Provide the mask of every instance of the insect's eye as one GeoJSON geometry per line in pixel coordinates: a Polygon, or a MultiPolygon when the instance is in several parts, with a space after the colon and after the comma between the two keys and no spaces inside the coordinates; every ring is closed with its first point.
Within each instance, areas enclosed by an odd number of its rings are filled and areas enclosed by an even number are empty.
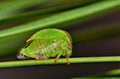
{"type": "Polygon", "coordinates": [[[71,48],[71,44],[68,44],[67,47],[70,48],[71,48]]]}

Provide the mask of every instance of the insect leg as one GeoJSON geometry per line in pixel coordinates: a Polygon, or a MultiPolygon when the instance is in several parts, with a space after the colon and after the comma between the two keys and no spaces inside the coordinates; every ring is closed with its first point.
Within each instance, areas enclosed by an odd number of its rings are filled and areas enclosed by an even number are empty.
{"type": "Polygon", "coordinates": [[[56,65],[57,61],[62,54],[58,54],[54,61],[54,65],[55,63],[56,65]]]}
{"type": "Polygon", "coordinates": [[[40,57],[37,57],[34,59],[39,60],[40,60],[40,57]]]}
{"type": "Polygon", "coordinates": [[[70,55],[66,54],[67,65],[70,65],[69,56],[70,55]]]}

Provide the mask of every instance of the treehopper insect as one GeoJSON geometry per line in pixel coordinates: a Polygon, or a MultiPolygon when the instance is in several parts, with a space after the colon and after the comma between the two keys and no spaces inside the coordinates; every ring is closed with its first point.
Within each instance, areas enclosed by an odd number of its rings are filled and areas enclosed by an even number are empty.
{"type": "Polygon", "coordinates": [[[38,60],[49,59],[47,58],[55,57],[54,63],[56,64],[56,63],[60,56],[65,56],[67,61],[67,64],[71,63],[69,61],[69,57],[71,56],[72,52],[72,41],[70,36],[68,32],[62,30],[56,29],[44,29],[42,30],[41,30],[32,35],[30,38],[26,40],[26,44],[25,45],[19,52],[17,56],[18,59],[23,59],[34,58],[38,60]]]}

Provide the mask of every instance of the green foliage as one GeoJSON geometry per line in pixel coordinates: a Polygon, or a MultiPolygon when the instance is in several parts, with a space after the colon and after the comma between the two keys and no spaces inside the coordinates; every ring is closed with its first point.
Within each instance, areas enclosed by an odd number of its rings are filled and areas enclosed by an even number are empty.
{"type": "MultiPolygon", "coordinates": [[[[13,0],[7,0],[9,1],[4,1],[0,3],[0,30],[1,28],[0,35],[0,57],[4,56],[15,55],[21,46],[22,45],[24,44],[25,40],[35,32],[41,29],[46,28],[63,28],[68,27],[72,24],[79,22],[85,21],[96,16],[97,15],[109,12],[110,11],[116,9],[120,7],[120,0],[73,0],[50,0],[31,0],[27,1],[13,0]],[[38,10],[32,10],[28,11],[33,7],[36,7],[37,5],[38,10]]],[[[77,44],[76,43],[80,42],[82,43],[92,41],[96,39],[98,39],[119,35],[120,33],[120,24],[111,25],[111,23],[108,25],[102,25],[104,26],[108,26],[104,28],[94,28],[75,31],[71,32],[73,43],[77,44]]],[[[16,61],[4,62],[0,62],[0,68],[15,67],[25,66],[38,65],[45,65],[54,64],[54,59],[49,59],[47,60],[38,61],[32,60],[16,61]]],[[[110,57],[86,57],[70,58],[70,63],[92,63],[111,62],[120,62],[120,57],[118,56],[112,56],[110,57]]],[[[103,74],[101,75],[84,77],[74,78],[77,79],[119,79],[120,77],[115,76],[120,74],[120,70],[114,70],[116,71],[111,71],[103,74]]],[[[59,59],[57,64],[64,64],[66,63],[66,59],[59,59]]]]}

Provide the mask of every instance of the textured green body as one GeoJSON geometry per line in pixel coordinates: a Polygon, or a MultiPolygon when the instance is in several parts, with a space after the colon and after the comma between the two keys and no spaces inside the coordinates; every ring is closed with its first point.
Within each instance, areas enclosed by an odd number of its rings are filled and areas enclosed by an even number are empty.
{"type": "MultiPolygon", "coordinates": [[[[26,43],[30,43],[28,45],[20,50],[20,53],[25,56],[30,58],[41,59],[46,59],[51,57],[55,57],[66,56],[66,55],[70,56],[72,53],[72,43],[70,35],[66,32],[62,30],[54,29],[44,29],[40,31],[39,31],[29,38],[26,42],[26,43]]],[[[22,57],[20,58],[19,56],[18,58],[22,59],[22,57]]]]}

